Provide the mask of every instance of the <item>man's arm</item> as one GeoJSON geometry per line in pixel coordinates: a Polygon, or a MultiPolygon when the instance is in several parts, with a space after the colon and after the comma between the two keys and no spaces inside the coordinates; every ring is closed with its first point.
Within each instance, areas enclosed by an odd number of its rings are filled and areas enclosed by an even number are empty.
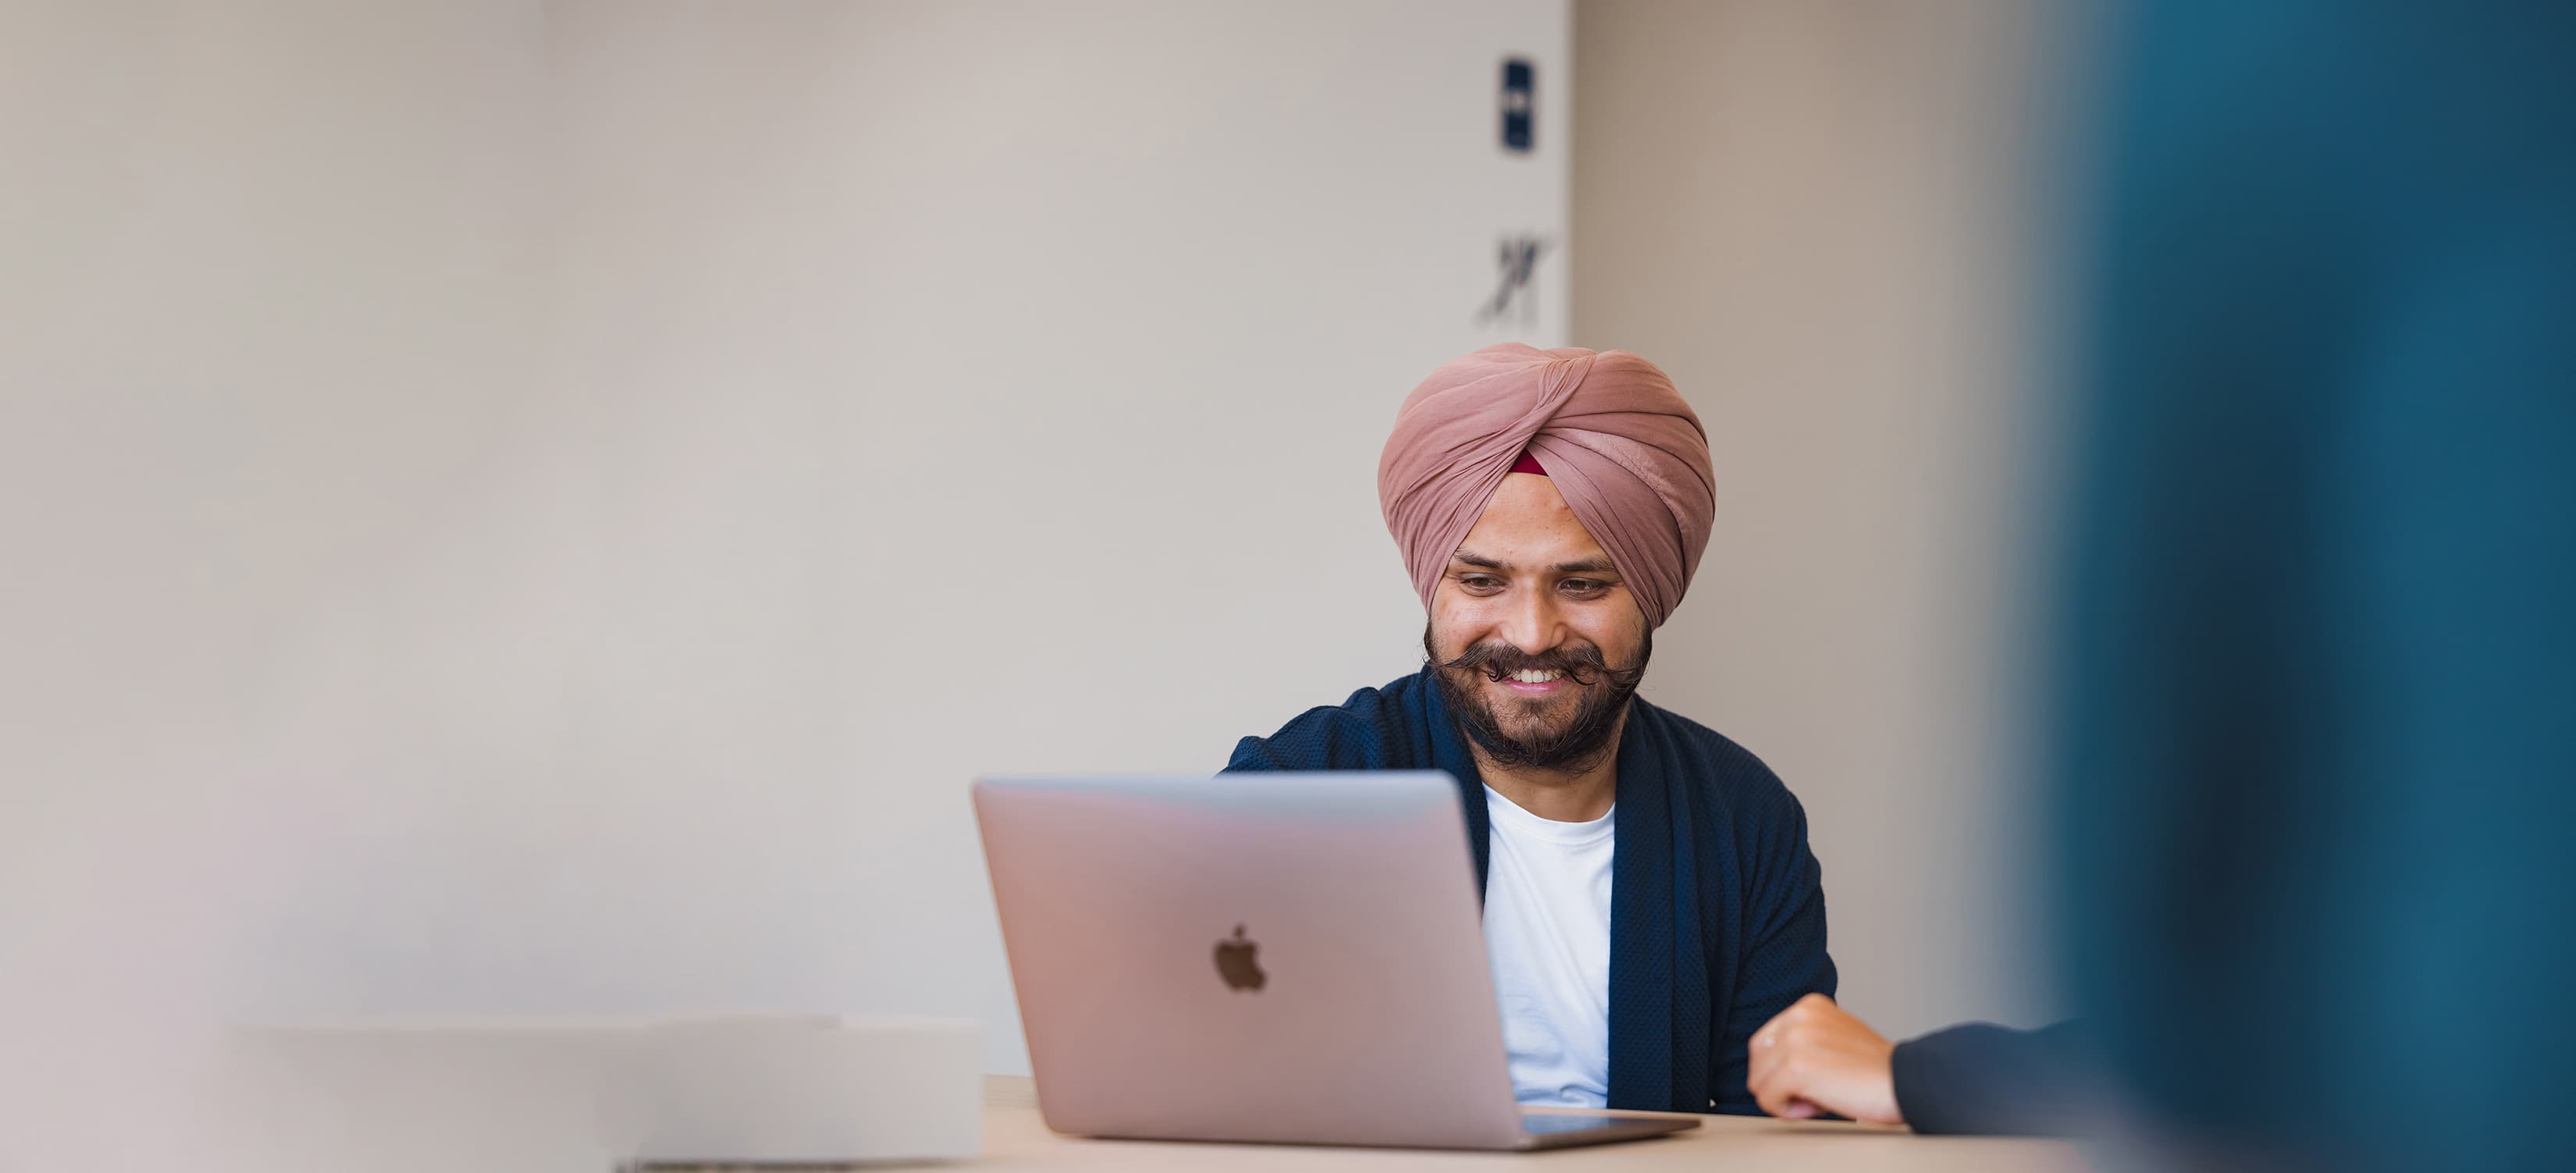
{"type": "Polygon", "coordinates": [[[1269,749],[1265,739],[1253,736],[1247,736],[1240,739],[1227,764],[1220,773],[1247,772],[1269,772],[1287,769],[1269,749]]]}
{"type": "Polygon", "coordinates": [[[1825,901],[1821,886],[1821,867],[1809,847],[1804,811],[1782,790],[1787,816],[1775,822],[1766,868],[1756,884],[1757,902],[1765,911],[1758,920],[1759,932],[1739,968],[1734,1004],[1729,1008],[1712,1088],[1717,1112],[1753,1115],[1763,1110],[1748,1084],[1749,1044],[1755,1030],[1808,996],[1829,999],[1837,987],[1837,972],[1828,952],[1825,901]]]}
{"type": "Polygon", "coordinates": [[[2098,1080],[2079,1019],[2028,1032],[1978,1022],[1955,1026],[1895,1046],[1890,1059],[1895,1098],[1906,1120],[1918,1133],[1936,1134],[2072,1135],[2099,1109],[2098,1080]]]}
{"type": "Polygon", "coordinates": [[[1812,996],[1797,1003],[1754,1035],[1749,1083],[1765,1112],[1794,1119],[1829,1114],[1882,1124],[1905,1124],[1924,1134],[2070,1135],[2080,1129],[2101,1101],[2079,1022],[2070,1021],[2036,1031],[2019,1031],[1983,1023],[1956,1026],[1895,1045],[1827,998],[1812,996]]]}
{"type": "Polygon", "coordinates": [[[1359,688],[1342,705],[1317,707],[1296,716],[1268,737],[1252,736],[1240,738],[1222,772],[1307,771],[1346,769],[1401,769],[1414,767],[1404,751],[1408,739],[1402,707],[1390,703],[1390,695],[1406,686],[1401,680],[1381,689],[1359,688]]]}

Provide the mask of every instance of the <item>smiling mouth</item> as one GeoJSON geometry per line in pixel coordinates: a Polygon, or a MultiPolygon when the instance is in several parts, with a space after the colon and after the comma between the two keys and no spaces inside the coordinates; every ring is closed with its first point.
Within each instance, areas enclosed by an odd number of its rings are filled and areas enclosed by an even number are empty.
{"type": "Polygon", "coordinates": [[[1564,671],[1551,669],[1526,669],[1520,671],[1495,675],[1489,678],[1495,683],[1521,696],[1534,698],[1549,696],[1572,686],[1564,671]]]}

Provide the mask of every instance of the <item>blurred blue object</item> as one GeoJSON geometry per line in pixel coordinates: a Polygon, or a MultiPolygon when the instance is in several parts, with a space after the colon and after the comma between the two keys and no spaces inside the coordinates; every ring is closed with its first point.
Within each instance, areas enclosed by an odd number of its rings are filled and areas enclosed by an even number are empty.
{"type": "Polygon", "coordinates": [[[2576,1169],[2576,1132],[2560,1120],[2576,1085],[2576,4],[2183,0],[2139,6],[2116,25],[2094,207],[2070,538],[2057,645],[2052,796],[2067,982],[2149,1122],[2189,1157],[2296,1168],[2576,1169]]]}

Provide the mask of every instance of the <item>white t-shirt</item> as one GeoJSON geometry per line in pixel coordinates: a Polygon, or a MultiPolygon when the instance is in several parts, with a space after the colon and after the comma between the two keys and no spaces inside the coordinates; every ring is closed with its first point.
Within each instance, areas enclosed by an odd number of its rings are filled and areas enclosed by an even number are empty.
{"type": "Polygon", "coordinates": [[[1484,927],[1516,1100],[1524,1103],[1595,1107],[1607,1104],[1607,1005],[1615,809],[1596,820],[1580,823],[1558,822],[1534,816],[1488,786],[1486,792],[1491,829],[1484,911],[1484,927]]]}

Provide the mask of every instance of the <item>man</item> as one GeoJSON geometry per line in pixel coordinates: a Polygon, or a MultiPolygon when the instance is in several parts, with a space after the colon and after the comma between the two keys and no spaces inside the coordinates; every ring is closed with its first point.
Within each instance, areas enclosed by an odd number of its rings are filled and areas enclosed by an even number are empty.
{"type": "Polygon", "coordinates": [[[1649,660],[1652,633],[1680,602],[1707,542],[1715,502],[1705,437],[1697,418],[1660,369],[1630,353],[1502,345],[1444,364],[1406,399],[1380,461],[1379,488],[1384,515],[1428,613],[1423,671],[1298,717],[1269,738],[1244,738],[1228,770],[1443,769],[1458,780],[1485,901],[1486,933],[1516,1094],[1523,1102],[1747,1114],[1759,1111],[1746,1083],[1747,1035],[1803,995],[1835,990],[1819,876],[1799,804],[1761,761],[1729,739],[1634,696],[1649,660]]]}
{"type": "Polygon", "coordinates": [[[2111,1105],[2081,1022],[2069,1021],[2036,1031],[2019,1031],[1983,1023],[1957,1025],[1906,1042],[1892,1043],[1823,994],[1804,997],[1753,1035],[1748,1083],[1764,1112],[1799,1119],[1831,1114],[1873,1123],[1906,1125],[1925,1134],[2076,1135],[2107,1120],[2111,1105]]]}

